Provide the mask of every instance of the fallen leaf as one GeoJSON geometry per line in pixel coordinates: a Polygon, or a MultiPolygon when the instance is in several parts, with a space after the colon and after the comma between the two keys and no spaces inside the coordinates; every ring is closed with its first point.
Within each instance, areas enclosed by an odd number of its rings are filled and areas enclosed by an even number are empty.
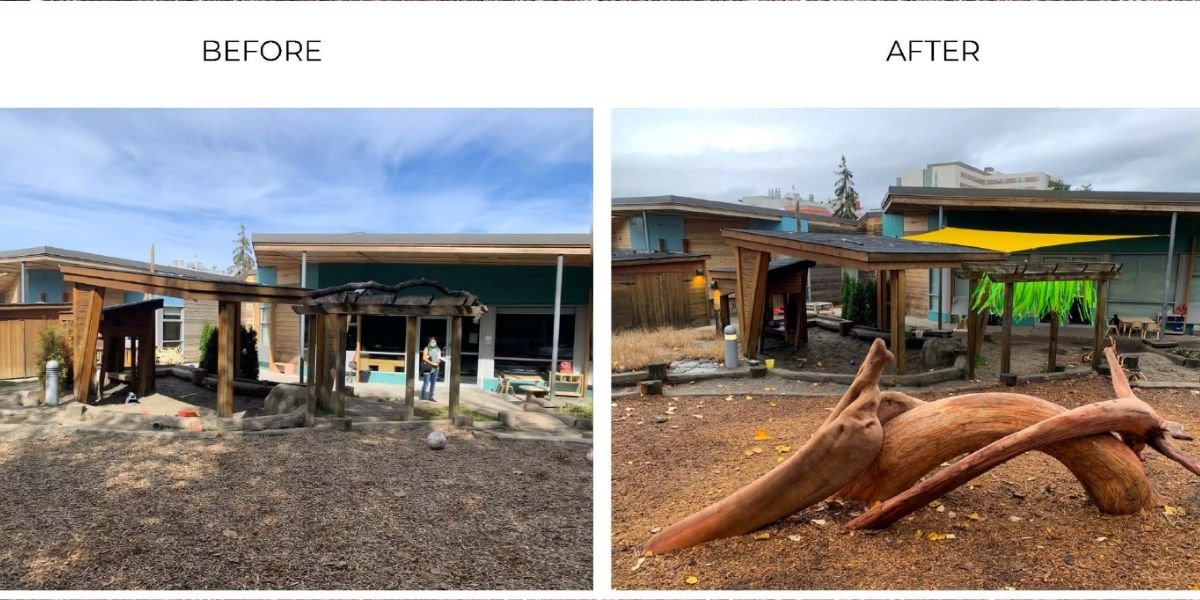
{"type": "Polygon", "coordinates": [[[771,438],[770,434],[765,430],[759,429],[755,431],[754,440],[757,441],[763,441],[770,440],[771,438]]]}
{"type": "Polygon", "coordinates": [[[745,398],[747,400],[753,400],[753,396],[751,395],[746,395],[745,398]]]}
{"type": "Polygon", "coordinates": [[[775,450],[779,453],[786,453],[790,451],[790,445],[781,445],[775,445],[775,450]]]}
{"type": "Polygon", "coordinates": [[[639,569],[642,565],[646,559],[646,557],[639,557],[635,564],[632,568],[631,571],[635,571],[639,569]]]}
{"type": "Polygon", "coordinates": [[[1105,536],[1100,536],[1095,539],[1096,542],[1103,542],[1109,539],[1105,536]]]}
{"type": "Polygon", "coordinates": [[[769,404],[770,407],[773,408],[778,406],[777,402],[775,401],[770,401],[769,404]]]}
{"type": "Polygon", "coordinates": [[[929,508],[933,508],[935,509],[941,506],[941,502],[936,500],[931,502],[928,505],[929,508]]]}
{"type": "Polygon", "coordinates": [[[802,540],[802,536],[793,534],[788,536],[788,539],[794,542],[798,542],[802,540]]]}
{"type": "Polygon", "coordinates": [[[1012,522],[1018,522],[1023,520],[1021,517],[1017,516],[1010,516],[1009,519],[1012,522]]]}
{"type": "Polygon", "coordinates": [[[695,414],[692,416],[698,419],[702,419],[704,418],[703,415],[699,414],[695,414]]]}
{"type": "Polygon", "coordinates": [[[938,512],[941,513],[945,512],[945,506],[943,505],[941,505],[936,508],[937,513],[938,512]]]}
{"type": "Polygon", "coordinates": [[[695,585],[698,583],[699,579],[695,576],[688,576],[685,580],[685,582],[689,585],[695,585]]]}
{"type": "Polygon", "coordinates": [[[238,538],[238,533],[231,529],[223,529],[223,535],[229,538],[238,538]]]}
{"type": "Polygon", "coordinates": [[[977,521],[981,520],[981,516],[977,513],[972,513],[968,515],[967,516],[968,519],[977,521]]]}
{"type": "Polygon", "coordinates": [[[654,528],[649,529],[650,533],[657,533],[661,531],[662,529],[662,527],[654,527],[654,528]]]}
{"type": "Polygon", "coordinates": [[[926,535],[926,539],[933,541],[938,541],[945,540],[949,534],[943,533],[934,532],[930,532],[926,535]]]}
{"type": "Polygon", "coordinates": [[[812,519],[811,522],[812,523],[818,526],[822,526],[826,525],[827,521],[824,519],[812,519]]]}
{"type": "Polygon", "coordinates": [[[768,532],[762,532],[752,536],[752,539],[759,541],[769,539],[772,535],[768,532]]]}

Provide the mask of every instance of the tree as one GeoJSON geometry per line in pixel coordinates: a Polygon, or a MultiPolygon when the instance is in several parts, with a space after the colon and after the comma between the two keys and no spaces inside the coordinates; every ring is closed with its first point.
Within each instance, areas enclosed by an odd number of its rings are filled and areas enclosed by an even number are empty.
{"type": "Polygon", "coordinates": [[[240,272],[247,272],[255,269],[255,259],[251,242],[246,234],[245,225],[241,224],[237,238],[234,240],[236,245],[233,254],[233,265],[236,270],[240,272]]]}
{"type": "Polygon", "coordinates": [[[855,211],[859,205],[858,201],[859,197],[853,186],[853,174],[848,168],[845,156],[842,154],[839,169],[836,174],[840,177],[835,184],[834,217],[852,219],[856,219],[857,215],[855,211]]]}
{"type": "MultiPolygon", "coordinates": [[[[1048,189],[1055,191],[1072,191],[1072,184],[1065,183],[1061,178],[1050,178],[1048,182],[1048,189]]],[[[1093,189],[1091,182],[1076,188],[1076,191],[1092,191],[1093,189]]]]}

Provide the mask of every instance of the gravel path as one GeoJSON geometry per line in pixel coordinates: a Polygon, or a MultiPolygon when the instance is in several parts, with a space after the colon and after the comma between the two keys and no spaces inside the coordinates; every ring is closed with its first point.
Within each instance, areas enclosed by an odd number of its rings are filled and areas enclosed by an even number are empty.
{"type": "Polygon", "coordinates": [[[463,432],[452,432],[447,450],[430,451],[420,430],[396,430],[347,434],[324,430],[274,436],[202,438],[176,434],[47,433],[0,433],[0,589],[590,589],[592,576],[592,475],[583,448],[559,444],[476,439],[463,432]]]}
{"type": "MultiPolygon", "coordinates": [[[[1160,508],[1127,517],[1099,514],[1072,475],[1059,463],[1039,452],[1020,456],[942,498],[943,509],[927,508],[878,533],[848,532],[840,527],[864,508],[856,503],[804,510],[763,530],[770,538],[759,540],[750,535],[714,541],[686,550],[648,558],[636,569],[642,545],[656,528],[664,527],[743,486],[776,465],[776,443],[798,448],[822,422],[837,399],[756,394],[701,397],[661,397],[621,399],[613,409],[613,585],[619,589],[1181,589],[1200,584],[1200,479],[1151,450],[1145,453],[1147,475],[1158,491],[1186,515],[1165,515],[1160,508]],[[665,412],[669,403],[677,406],[670,421],[656,425],[654,416],[665,412]],[[756,429],[766,429],[774,440],[755,444],[753,439],[756,429]],[[928,540],[929,532],[954,533],[955,539],[928,540]],[[764,451],[747,455],[743,452],[757,445],[764,451]]],[[[1112,397],[1108,379],[1092,376],[1067,382],[1020,385],[1011,389],[1071,407],[1112,397]]],[[[1140,390],[1138,394],[1166,418],[1181,422],[1193,434],[1200,432],[1200,395],[1188,390],[1140,390]]],[[[1179,442],[1192,457],[1200,456],[1200,442],[1179,442]]],[[[938,396],[917,391],[915,395],[929,400],[938,396]]]]}

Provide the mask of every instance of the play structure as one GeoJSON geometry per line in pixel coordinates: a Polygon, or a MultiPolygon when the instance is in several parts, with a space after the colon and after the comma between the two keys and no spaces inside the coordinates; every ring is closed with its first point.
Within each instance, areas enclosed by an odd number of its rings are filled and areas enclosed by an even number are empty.
{"type": "Polygon", "coordinates": [[[869,509],[845,525],[849,529],[882,529],[993,468],[1025,452],[1038,450],[1063,463],[1078,480],[1089,498],[1104,514],[1129,514],[1164,503],[1147,478],[1139,455],[1147,445],[1200,476],[1200,465],[1177,448],[1172,439],[1190,440],[1178,423],[1166,421],[1133,393],[1114,348],[1104,350],[1116,398],[1068,409],[1033,396],[1001,392],[965,394],[928,402],[894,391],[880,391],[879,379],[894,357],[878,338],[872,345],[854,380],[822,425],[795,454],[740,490],[662,530],[644,544],[647,551],[663,553],[686,548],[714,539],[747,534],[831,497],[865,502],[869,509]],[[944,462],[966,453],[965,457],[921,480],[944,462]]]}

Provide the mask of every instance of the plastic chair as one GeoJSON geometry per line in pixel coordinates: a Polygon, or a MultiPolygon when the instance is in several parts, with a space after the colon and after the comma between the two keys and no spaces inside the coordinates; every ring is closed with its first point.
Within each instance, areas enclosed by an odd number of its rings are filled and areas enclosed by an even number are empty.
{"type": "Polygon", "coordinates": [[[1148,323],[1143,329],[1141,337],[1144,341],[1146,339],[1148,334],[1153,334],[1157,335],[1160,329],[1160,328],[1157,322],[1148,323]]]}

